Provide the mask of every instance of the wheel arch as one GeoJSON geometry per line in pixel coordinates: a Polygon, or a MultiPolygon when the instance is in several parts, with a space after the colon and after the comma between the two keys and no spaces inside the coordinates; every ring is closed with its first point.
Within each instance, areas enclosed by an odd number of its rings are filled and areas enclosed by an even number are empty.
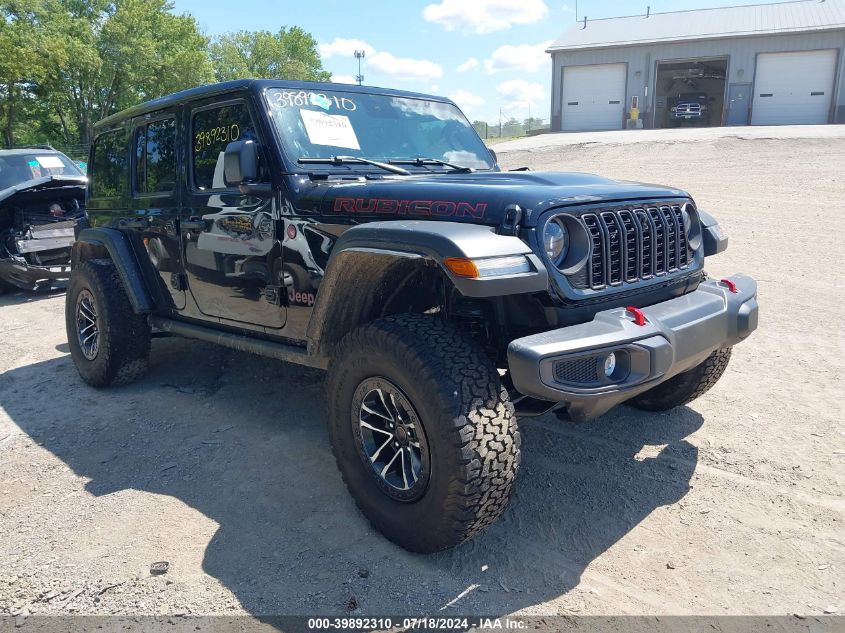
{"type": "Polygon", "coordinates": [[[432,260],[416,254],[376,249],[352,248],[333,255],[321,284],[307,330],[309,354],[326,357],[348,332],[366,323],[402,311],[400,306],[422,312],[436,300],[435,279],[442,278],[438,267],[432,260]],[[410,287],[418,290],[410,303],[399,294],[410,287]]]}
{"type": "Polygon", "coordinates": [[[346,333],[372,320],[401,312],[421,312],[432,306],[439,296],[435,280],[440,280],[464,296],[480,298],[544,291],[548,289],[548,273],[526,243],[514,236],[498,235],[492,226],[453,222],[400,220],[371,222],[350,228],[339,239],[333,249],[306,332],[310,354],[327,356],[346,333]],[[474,259],[522,254],[529,260],[532,273],[475,279],[457,277],[444,264],[444,259],[452,257],[474,259]]]}
{"type": "Polygon", "coordinates": [[[110,259],[116,269],[125,289],[133,310],[137,314],[150,314],[153,310],[154,302],[143,269],[128,237],[119,230],[104,228],[86,228],[80,232],[72,247],[71,260],[71,268],[75,268],[82,262],[94,259],[110,259]]]}

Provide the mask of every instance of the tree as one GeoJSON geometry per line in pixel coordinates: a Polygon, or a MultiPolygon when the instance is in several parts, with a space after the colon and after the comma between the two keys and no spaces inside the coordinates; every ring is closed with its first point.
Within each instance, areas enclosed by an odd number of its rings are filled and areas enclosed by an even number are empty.
{"type": "Polygon", "coordinates": [[[60,33],[55,30],[49,20],[50,12],[56,8],[56,3],[39,0],[21,0],[0,3],[0,90],[0,116],[2,121],[3,139],[6,145],[13,145],[17,140],[19,128],[25,124],[26,114],[30,114],[40,106],[35,100],[39,85],[48,78],[53,68],[66,60],[66,53],[60,33]]]}
{"type": "Polygon", "coordinates": [[[527,130],[534,130],[541,129],[549,126],[544,123],[543,119],[536,117],[528,117],[523,122],[523,127],[527,130]]]}
{"type": "Polygon", "coordinates": [[[489,125],[485,121],[479,120],[475,120],[472,122],[472,126],[479,135],[483,138],[487,138],[489,125]]]}
{"type": "Polygon", "coordinates": [[[326,81],[330,79],[331,73],[324,70],[317,50],[317,43],[314,37],[299,27],[282,27],[277,34],[266,31],[247,32],[241,31],[225,34],[215,39],[210,46],[210,55],[217,81],[223,81],[252,77],[257,78],[326,81]]]}
{"type": "Polygon", "coordinates": [[[50,141],[65,145],[90,143],[94,123],[104,117],[146,100],[213,81],[249,76],[327,81],[331,75],[322,68],[315,39],[300,27],[282,28],[276,35],[267,31],[231,33],[217,38],[211,46],[191,15],[175,15],[171,0],[0,0],[0,132],[6,145],[50,141]]]}
{"type": "Polygon", "coordinates": [[[53,68],[39,90],[44,99],[56,113],[67,136],[75,132],[81,144],[90,143],[93,125],[97,120],[136,103],[211,81],[214,75],[207,54],[208,40],[200,33],[194,18],[188,15],[174,15],[172,3],[164,0],[56,0],[59,10],[51,12],[47,24],[53,32],[62,33],[66,55],[62,63],[53,68]]]}

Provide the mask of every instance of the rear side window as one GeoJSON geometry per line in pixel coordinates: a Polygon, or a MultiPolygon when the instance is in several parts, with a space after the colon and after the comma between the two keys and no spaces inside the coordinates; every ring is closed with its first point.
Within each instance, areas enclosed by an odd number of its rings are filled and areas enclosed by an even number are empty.
{"type": "Polygon", "coordinates": [[[166,194],[174,192],[176,181],[176,128],[174,119],[170,118],[149,123],[136,129],[135,136],[135,189],[137,194],[166,194]]]}
{"type": "Polygon", "coordinates": [[[118,198],[123,197],[128,193],[129,180],[128,139],[126,130],[116,130],[99,135],[95,140],[93,161],[91,167],[91,196],[99,198],[118,198]]]}
{"type": "Polygon", "coordinates": [[[195,188],[201,190],[225,189],[223,166],[223,155],[228,143],[240,140],[258,140],[255,126],[245,103],[235,103],[215,108],[205,109],[195,113],[192,120],[193,180],[195,188]]]}

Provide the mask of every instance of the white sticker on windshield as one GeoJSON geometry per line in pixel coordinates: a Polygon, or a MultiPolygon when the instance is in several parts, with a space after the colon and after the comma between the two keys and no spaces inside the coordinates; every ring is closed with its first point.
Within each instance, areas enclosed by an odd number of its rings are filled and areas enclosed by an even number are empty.
{"type": "Polygon", "coordinates": [[[37,156],[35,157],[37,161],[42,167],[47,168],[63,168],[64,166],[62,162],[58,156],[52,155],[46,156],[37,156]]]}
{"type": "Polygon", "coordinates": [[[360,150],[360,146],[357,137],[348,117],[343,115],[331,115],[320,112],[301,109],[300,114],[306,129],[310,142],[319,145],[325,145],[360,150]]]}

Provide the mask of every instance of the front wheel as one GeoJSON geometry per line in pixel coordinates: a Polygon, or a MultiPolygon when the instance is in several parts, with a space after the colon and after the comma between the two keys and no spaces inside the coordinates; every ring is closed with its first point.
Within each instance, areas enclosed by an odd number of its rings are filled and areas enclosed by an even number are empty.
{"type": "Polygon", "coordinates": [[[626,402],[629,406],[648,411],[666,411],[688,403],[702,395],[715,385],[724,373],[731,356],[731,347],[715,350],[701,363],[693,368],[679,374],[626,402]]]}
{"type": "Polygon", "coordinates": [[[370,323],[346,335],[333,356],[328,375],[330,437],[335,458],[347,487],[364,515],[389,539],[411,551],[429,553],[457,545],[496,520],[507,505],[520,459],[520,437],[513,408],[495,367],[469,339],[437,318],[421,315],[402,315],[370,323]]]}

